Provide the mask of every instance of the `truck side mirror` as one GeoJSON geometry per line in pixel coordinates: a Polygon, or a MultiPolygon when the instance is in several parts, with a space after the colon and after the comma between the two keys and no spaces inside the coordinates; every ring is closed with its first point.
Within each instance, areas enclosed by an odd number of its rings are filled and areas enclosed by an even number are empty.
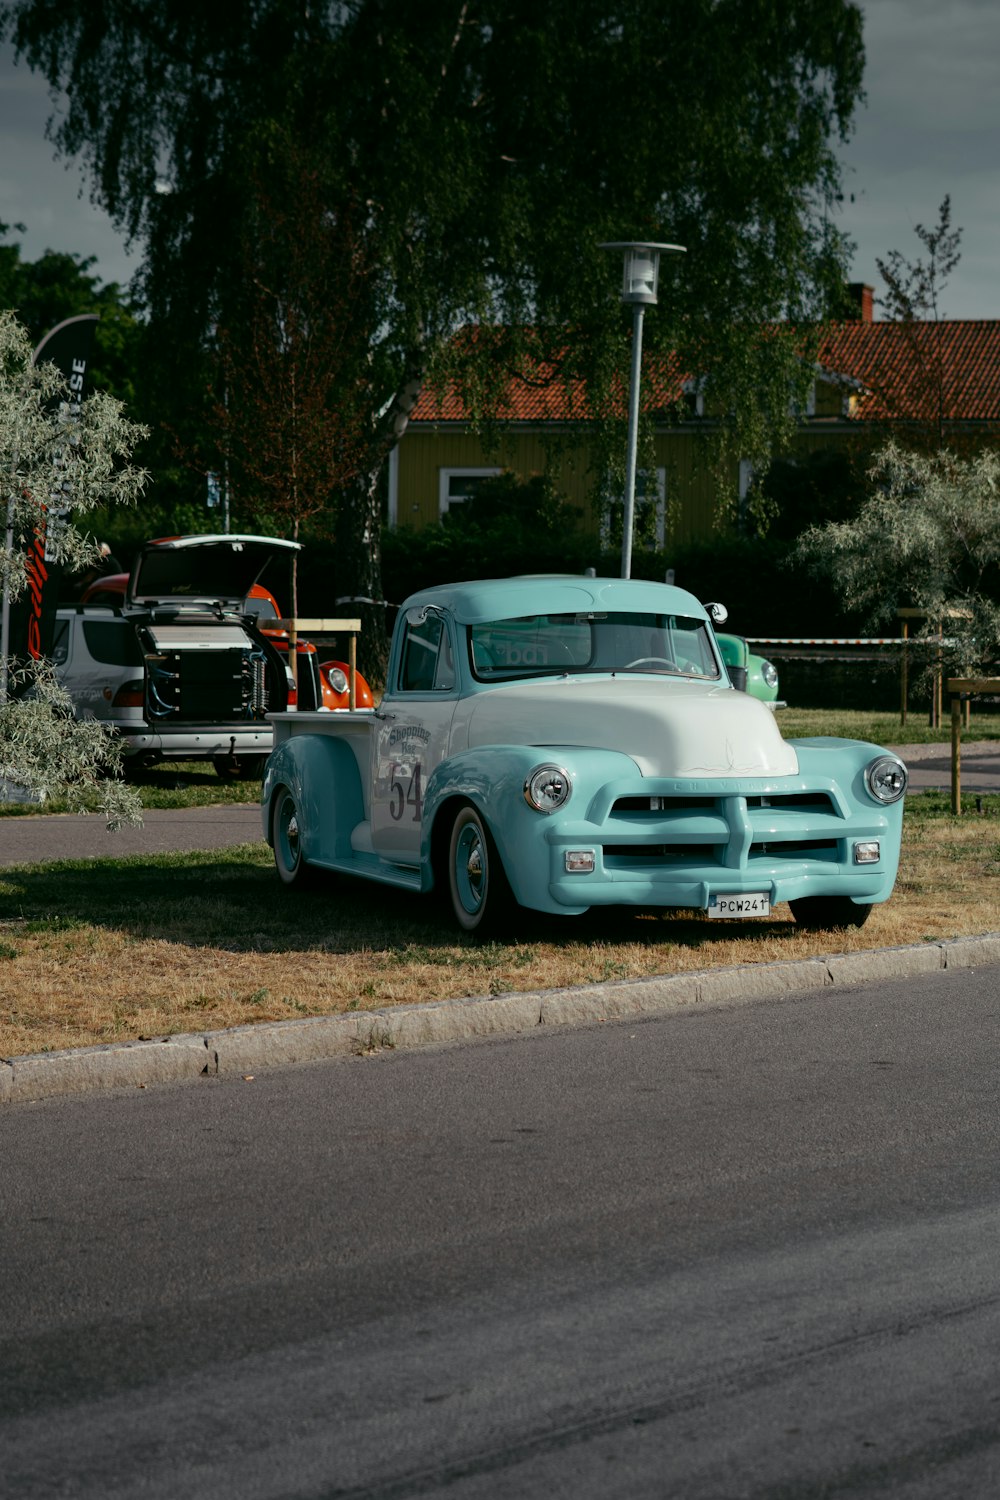
{"type": "Polygon", "coordinates": [[[715,602],[705,604],[705,609],[710,619],[715,626],[724,625],[728,618],[728,610],[722,603],[715,602]]]}
{"type": "Polygon", "coordinates": [[[430,616],[440,617],[444,614],[440,607],[431,603],[411,607],[405,611],[405,618],[408,625],[412,627],[418,627],[426,622],[430,616]]]}

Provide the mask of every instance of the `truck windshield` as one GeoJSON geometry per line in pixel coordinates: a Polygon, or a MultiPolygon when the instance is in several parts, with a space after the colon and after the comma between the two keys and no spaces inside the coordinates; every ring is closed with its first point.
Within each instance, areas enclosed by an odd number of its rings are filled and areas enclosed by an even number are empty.
{"type": "Polygon", "coordinates": [[[721,673],[706,621],[691,617],[645,613],[596,612],[543,615],[501,619],[468,627],[468,644],[474,672],[482,681],[550,674],[609,672],[656,673],[719,680],[721,673]]]}

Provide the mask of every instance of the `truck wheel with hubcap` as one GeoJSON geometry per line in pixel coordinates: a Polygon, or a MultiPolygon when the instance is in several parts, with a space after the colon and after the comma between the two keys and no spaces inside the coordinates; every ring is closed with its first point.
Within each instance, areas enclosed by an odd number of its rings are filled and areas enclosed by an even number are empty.
{"type": "Polygon", "coordinates": [[[872,904],[856,904],[850,897],[837,896],[800,898],[789,903],[796,923],[808,929],[825,929],[839,927],[861,927],[867,920],[872,910],[872,904]]]}
{"type": "Polygon", "coordinates": [[[476,809],[466,804],[458,812],[452,826],[448,856],[448,886],[453,915],[459,926],[468,933],[483,936],[495,934],[513,914],[515,902],[492,835],[476,809]]]}
{"type": "Polygon", "coordinates": [[[302,857],[298,811],[293,793],[286,787],[282,787],[276,795],[272,820],[274,858],[277,871],[284,884],[302,889],[314,881],[316,872],[302,857]]]}

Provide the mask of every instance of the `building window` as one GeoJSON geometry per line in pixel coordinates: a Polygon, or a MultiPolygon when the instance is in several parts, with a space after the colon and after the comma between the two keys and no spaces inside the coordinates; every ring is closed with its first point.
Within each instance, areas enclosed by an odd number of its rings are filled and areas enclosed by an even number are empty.
{"type": "Polygon", "coordinates": [[[443,468],[439,470],[439,513],[443,516],[453,505],[463,503],[474,498],[478,490],[485,481],[501,474],[503,470],[495,468],[443,468]]]}
{"type": "MultiPolygon", "coordinates": [[[[636,473],[633,536],[633,546],[638,549],[662,549],[665,544],[666,516],[666,470],[662,466],[652,470],[641,470],[636,473]]],[[[606,497],[601,524],[601,546],[606,550],[621,546],[624,505],[624,496],[619,494],[606,497]]]]}
{"type": "Polygon", "coordinates": [[[795,398],[789,401],[789,414],[794,420],[808,419],[816,416],[816,383],[814,379],[809,385],[805,393],[804,403],[795,398]]]}
{"type": "Polygon", "coordinates": [[[704,377],[686,379],[683,383],[682,390],[682,409],[687,418],[692,419],[702,418],[705,414],[705,405],[704,401],[705,383],[704,377]]]}
{"type": "Polygon", "coordinates": [[[738,480],[738,514],[740,525],[745,525],[748,512],[750,495],[757,477],[753,462],[748,459],[741,459],[739,463],[738,480]]]}

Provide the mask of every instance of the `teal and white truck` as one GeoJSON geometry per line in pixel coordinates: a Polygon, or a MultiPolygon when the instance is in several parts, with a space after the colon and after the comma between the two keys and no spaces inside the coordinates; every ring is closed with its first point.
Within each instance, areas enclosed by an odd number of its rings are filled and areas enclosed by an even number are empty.
{"type": "Polygon", "coordinates": [[[361,876],[401,889],[443,894],[460,929],[481,936],[505,927],[516,908],[577,918],[596,907],[689,908],[721,918],[769,917],[781,903],[805,926],[860,925],[892,892],[899,856],[906,769],[899,757],[873,744],[838,738],[782,739],[772,709],[732,684],[714,633],[726,612],[666,583],[570,576],[532,576],[449,584],[415,593],[399,610],[390,651],[386,691],[375,709],[273,713],[274,743],[262,784],[262,822],[281,880],[295,886],[319,870],[361,876]]]}

